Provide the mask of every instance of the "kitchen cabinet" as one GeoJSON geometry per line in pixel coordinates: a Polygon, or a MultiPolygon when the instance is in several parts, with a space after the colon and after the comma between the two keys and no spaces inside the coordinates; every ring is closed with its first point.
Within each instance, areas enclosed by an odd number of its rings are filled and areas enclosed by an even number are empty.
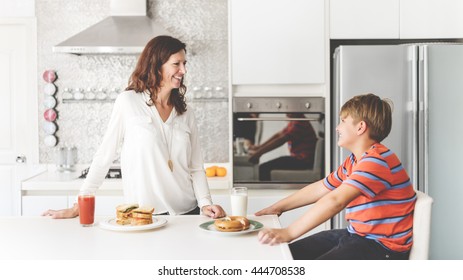
{"type": "MultiPolygon", "coordinates": [[[[38,216],[48,209],[62,209],[72,207],[77,201],[77,195],[83,183],[83,179],[76,179],[87,166],[81,165],[76,166],[76,171],[67,173],[56,172],[54,164],[42,168],[41,172],[35,176],[23,181],[21,185],[22,209],[22,215],[27,216],[38,216]]],[[[124,203],[124,199],[121,179],[106,179],[96,193],[96,199],[95,214],[99,216],[114,216],[116,206],[124,203]]],[[[211,192],[228,193],[230,179],[229,175],[222,177],[207,178],[211,192]]],[[[210,163],[205,166],[218,165],[230,168],[224,163],[218,164],[210,163]]]]}
{"type": "Polygon", "coordinates": [[[459,0],[400,0],[400,37],[404,39],[418,39],[447,38],[463,38],[463,1],[459,0]]]}
{"type": "Polygon", "coordinates": [[[117,196],[97,196],[96,198],[95,215],[100,216],[114,216],[116,211],[115,209],[117,205],[123,204],[124,202],[124,198],[123,196],[119,196],[115,195],[117,196]]]}
{"type": "Polygon", "coordinates": [[[414,39],[463,38],[463,17],[460,15],[463,10],[463,2],[459,0],[330,0],[330,39],[414,39]]]}
{"type": "Polygon", "coordinates": [[[231,79],[233,85],[298,84],[320,84],[325,82],[325,5],[324,0],[286,0],[229,0],[231,64],[231,79]]]}
{"type": "Polygon", "coordinates": [[[16,18],[35,17],[35,0],[23,0],[19,1],[2,1],[2,8],[0,11],[0,18],[16,18]]]}
{"type": "MultiPolygon", "coordinates": [[[[95,215],[100,216],[114,216],[116,211],[116,206],[124,203],[124,197],[121,195],[98,195],[98,193],[95,199],[95,215]]],[[[68,197],[68,206],[70,207],[74,205],[77,201],[77,196],[73,195],[68,197]]]]}
{"type": "Polygon", "coordinates": [[[399,39],[399,18],[400,0],[330,0],[330,39],[337,39],[399,39]]]}
{"type": "MultiPolygon", "coordinates": [[[[45,210],[52,209],[58,210],[72,207],[77,201],[76,193],[73,192],[67,195],[60,194],[52,195],[54,194],[46,195],[30,195],[22,196],[22,216],[40,216],[45,210]]],[[[102,216],[111,216],[115,215],[115,206],[122,204],[124,200],[122,195],[96,195],[95,215],[102,216]]]]}
{"type": "Polygon", "coordinates": [[[68,195],[45,195],[41,196],[22,196],[22,211],[21,216],[39,216],[47,210],[50,209],[63,209],[68,208],[68,195]]]}

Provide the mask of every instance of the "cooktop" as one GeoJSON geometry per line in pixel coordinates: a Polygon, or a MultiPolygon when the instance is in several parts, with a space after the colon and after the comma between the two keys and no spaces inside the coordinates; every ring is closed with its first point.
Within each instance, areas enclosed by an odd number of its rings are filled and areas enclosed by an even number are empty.
{"type": "MultiPolygon", "coordinates": [[[[116,168],[110,168],[105,178],[108,179],[118,179],[122,178],[122,173],[120,168],[118,167],[114,167],[116,168]]],[[[80,178],[86,178],[89,170],[89,166],[88,168],[84,169],[79,177],[80,178]]]]}

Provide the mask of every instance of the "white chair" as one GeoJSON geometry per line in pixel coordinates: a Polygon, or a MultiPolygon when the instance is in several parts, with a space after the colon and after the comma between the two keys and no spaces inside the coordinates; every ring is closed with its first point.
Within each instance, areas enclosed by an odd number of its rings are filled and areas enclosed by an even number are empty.
{"type": "Polygon", "coordinates": [[[430,229],[431,223],[431,211],[433,200],[430,196],[420,191],[416,191],[417,195],[417,200],[415,205],[413,221],[413,243],[410,254],[409,259],[412,260],[425,260],[429,258],[430,229]]]}

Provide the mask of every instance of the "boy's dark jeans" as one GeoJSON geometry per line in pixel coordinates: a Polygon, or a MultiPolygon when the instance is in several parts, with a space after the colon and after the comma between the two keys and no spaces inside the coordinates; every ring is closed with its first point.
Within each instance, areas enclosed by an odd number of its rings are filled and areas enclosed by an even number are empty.
{"type": "Polygon", "coordinates": [[[294,242],[288,245],[295,260],[407,260],[409,257],[409,251],[404,253],[395,252],[387,249],[375,241],[348,232],[347,229],[332,230],[324,231],[294,242]]]}

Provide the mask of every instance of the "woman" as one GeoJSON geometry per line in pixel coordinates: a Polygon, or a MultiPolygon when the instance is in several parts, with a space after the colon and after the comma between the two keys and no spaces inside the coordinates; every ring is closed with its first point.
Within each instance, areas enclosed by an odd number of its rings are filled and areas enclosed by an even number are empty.
{"type": "MultiPolygon", "coordinates": [[[[186,71],[186,45],[177,39],[167,36],[158,36],[151,40],[144,49],[131,76],[126,91],[121,93],[116,100],[107,130],[100,147],[95,155],[84,183],[82,189],[99,189],[122,141],[121,164],[124,195],[126,202],[155,207],[155,214],[169,214],[173,215],[202,213],[213,218],[223,217],[225,213],[221,207],[212,203],[204,170],[197,128],[193,110],[187,110],[184,96],[186,88],[183,82],[186,71]]],[[[43,215],[59,218],[77,217],[79,210],[76,203],[73,208],[56,211],[48,210],[43,215]]]]}

